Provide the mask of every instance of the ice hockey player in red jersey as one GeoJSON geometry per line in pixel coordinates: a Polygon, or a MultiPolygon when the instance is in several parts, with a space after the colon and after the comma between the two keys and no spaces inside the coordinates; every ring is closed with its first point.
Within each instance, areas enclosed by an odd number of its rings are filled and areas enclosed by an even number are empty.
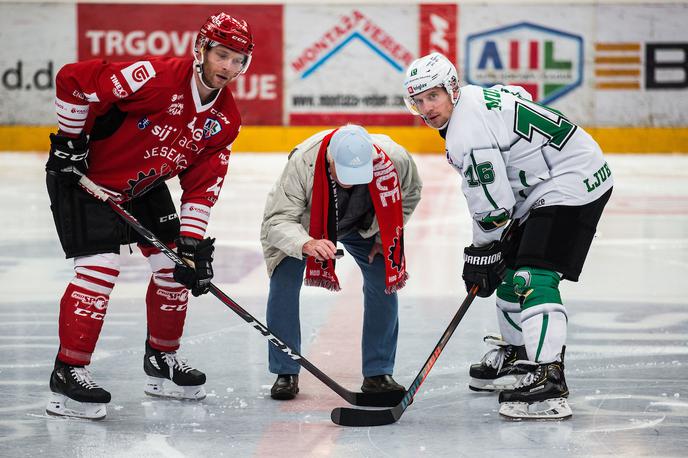
{"type": "Polygon", "coordinates": [[[49,385],[53,395],[46,409],[49,414],[103,419],[111,394],[96,384],[87,370],[103,324],[110,295],[120,273],[119,245],[136,242],[153,270],[146,296],[148,333],[145,345],[144,370],[150,379],[144,390],[149,395],[190,399],[204,399],[205,374],[189,366],[176,352],[183,332],[189,289],[195,297],[208,291],[213,274],[213,239],[204,236],[209,217],[224,182],[232,146],[242,122],[228,83],[248,69],[254,42],[247,22],[224,13],[210,16],[199,32],[191,58],[154,58],[132,62],[111,63],[94,60],[65,65],[56,76],[56,103],[59,132],[50,135],[51,147],[46,169],[51,208],[59,238],[67,258],[73,258],[75,274],[60,301],[59,331],[60,345],[49,385]],[[136,233],[127,229],[108,205],[91,197],[79,187],[78,182],[83,173],[122,203],[140,222],[196,267],[178,267],[157,249],[138,238],[136,233]],[[178,175],[182,191],[179,217],[165,181],[178,175]]]}

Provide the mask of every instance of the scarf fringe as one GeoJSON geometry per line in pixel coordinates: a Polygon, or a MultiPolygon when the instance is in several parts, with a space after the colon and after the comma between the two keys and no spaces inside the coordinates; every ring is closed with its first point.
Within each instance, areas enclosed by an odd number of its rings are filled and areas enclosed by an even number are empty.
{"type": "Polygon", "coordinates": [[[327,280],[320,278],[306,278],[303,283],[307,286],[323,287],[331,291],[335,291],[336,292],[341,290],[341,287],[337,283],[327,280]]]}
{"type": "Polygon", "coordinates": [[[409,276],[408,272],[405,272],[403,276],[396,282],[385,289],[385,294],[392,294],[396,292],[405,286],[409,276]]]}

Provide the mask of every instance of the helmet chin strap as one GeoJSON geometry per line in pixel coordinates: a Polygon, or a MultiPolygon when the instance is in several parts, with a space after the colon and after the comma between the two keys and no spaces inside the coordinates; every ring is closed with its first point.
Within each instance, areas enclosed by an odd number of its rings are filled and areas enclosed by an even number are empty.
{"type": "MultiPolygon", "coordinates": [[[[441,126],[440,127],[436,127],[430,124],[428,121],[427,117],[421,114],[418,115],[423,119],[423,120],[426,124],[429,127],[436,130],[441,130],[445,128],[448,124],[451,118],[451,114],[445,123],[441,126]]],[[[452,112],[453,114],[453,110],[452,108],[452,112]]]]}
{"type": "Polygon", "coordinates": [[[448,125],[450,120],[450,117],[441,127],[437,128],[437,130],[441,130],[445,129],[448,125]]]}
{"type": "Polygon", "coordinates": [[[427,126],[439,131],[440,130],[444,129],[449,123],[451,117],[447,119],[447,120],[443,125],[439,127],[435,127],[428,123],[427,119],[423,116],[421,116],[427,126]]]}

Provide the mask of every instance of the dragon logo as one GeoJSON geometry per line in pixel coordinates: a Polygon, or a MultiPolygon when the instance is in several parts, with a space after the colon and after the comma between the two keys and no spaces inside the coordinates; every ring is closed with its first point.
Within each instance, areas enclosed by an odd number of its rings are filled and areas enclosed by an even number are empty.
{"type": "Polygon", "coordinates": [[[328,268],[329,262],[331,260],[323,259],[325,260],[320,260],[316,259],[315,262],[319,265],[322,270],[326,270],[328,268]]]}
{"type": "Polygon", "coordinates": [[[160,183],[168,179],[172,172],[172,170],[168,164],[163,164],[159,171],[153,168],[150,169],[147,173],[139,171],[136,178],[127,180],[130,187],[124,191],[126,194],[133,198],[142,195],[160,183]]]}
{"type": "Polygon", "coordinates": [[[403,270],[405,262],[404,250],[403,231],[403,227],[397,227],[395,231],[396,235],[393,239],[387,258],[390,261],[393,268],[400,272],[403,270]]]}
{"type": "Polygon", "coordinates": [[[529,286],[531,286],[531,272],[526,269],[520,269],[514,274],[513,279],[514,287],[514,291],[519,297],[525,298],[532,293],[533,289],[529,286]]]}

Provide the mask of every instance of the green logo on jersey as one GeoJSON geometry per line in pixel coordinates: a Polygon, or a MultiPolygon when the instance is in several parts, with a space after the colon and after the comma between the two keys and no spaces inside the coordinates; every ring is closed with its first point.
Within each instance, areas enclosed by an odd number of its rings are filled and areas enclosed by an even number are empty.
{"type": "Polygon", "coordinates": [[[533,291],[530,287],[531,281],[531,272],[527,269],[522,269],[516,272],[513,277],[514,288],[514,292],[517,296],[526,297],[533,291]]]}
{"type": "Polygon", "coordinates": [[[596,171],[593,175],[595,182],[590,185],[590,178],[583,179],[588,193],[593,191],[604,182],[611,176],[611,171],[606,162],[598,171],[596,171]]]}
{"type": "Polygon", "coordinates": [[[529,142],[532,141],[534,130],[538,132],[549,139],[548,144],[560,152],[576,130],[577,126],[568,121],[560,112],[543,105],[535,104],[547,110],[556,116],[556,120],[551,119],[545,115],[528,106],[523,102],[516,102],[515,109],[516,113],[514,127],[514,132],[529,142]]]}
{"type": "Polygon", "coordinates": [[[501,96],[499,91],[492,89],[483,88],[483,94],[486,105],[488,110],[496,109],[501,110],[501,96]]]}
{"type": "Polygon", "coordinates": [[[417,68],[413,68],[410,73],[410,76],[415,76],[417,73],[417,68]]]}

